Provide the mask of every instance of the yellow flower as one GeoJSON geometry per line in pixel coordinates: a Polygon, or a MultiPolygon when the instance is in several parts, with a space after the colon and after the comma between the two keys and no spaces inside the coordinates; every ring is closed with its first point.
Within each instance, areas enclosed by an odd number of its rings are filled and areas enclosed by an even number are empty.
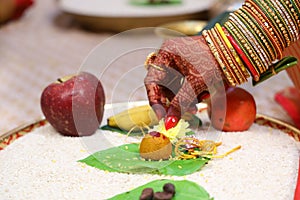
{"type": "Polygon", "coordinates": [[[189,132],[192,130],[187,127],[189,127],[189,123],[182,119],[179,120],[178,124],[174,127],[167,130],[166,130],[165,126],[164,119],[161,119],[158,125],[153,127],[153,129],[149,130],[149,132],[154,131],[156,131],[163,134],[169,138],[172,143],[175,143],[178,139],[183,137],[187,135],[185,134],[189,132]]]}

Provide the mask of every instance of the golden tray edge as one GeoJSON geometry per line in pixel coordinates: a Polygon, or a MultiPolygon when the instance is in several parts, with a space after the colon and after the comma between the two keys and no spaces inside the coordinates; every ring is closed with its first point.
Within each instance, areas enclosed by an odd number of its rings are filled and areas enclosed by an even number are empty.
{"type": "MultiPolygon", "coordinates": [[[[19,138],[31,132],[35,129],[43,126],[47,124],[47,119],[43,118],[41,119],[36,120],[32,123],[30,123],[24,124],[13,129],[7,132],[0,136],[0,151],[2,150],[14,141],[19,138]]],[[[267,126],[272,128],[281,130],[282,131],[292,137],[298,142],[300,141],[300,130],[295,127],[292,125],[281,120],[262,114],[257,113],[259,114],[256,115],[255,123],[260,125],[267,126]]],[[[207,105],[201,103],[201,111],[205,110],[206,106],[207,105]]],[[[105,107],[107,109],[112,108],[112,104],[106,104],[105,107]]],[[[142,101],[138,102],[132,102],[139,105],[139,104],[143,104],[147,101],[142,101]]]]}

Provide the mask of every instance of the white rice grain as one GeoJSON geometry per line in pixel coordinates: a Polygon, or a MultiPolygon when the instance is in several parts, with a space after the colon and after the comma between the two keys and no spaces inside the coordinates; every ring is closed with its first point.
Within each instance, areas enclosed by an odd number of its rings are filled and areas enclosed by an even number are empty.
{"type": "Polygon", "coordinates": [[[99,131],[94,136],[82,138],[64,137],[55,132],[50,125],[38,128],[29,134],[20,138],[0,152],[0,199],[10,200],[29,199],[33,200],[44,199],[54,200],[61,199],[90,199],[106,199],[113,196],[154,180],[163,178],[176,179],[186,179],[196,182],[203,187],[217,200],[238,200],[242,199],[253,200],[261,199],[284,200],[292,200],[296,184],[299,156],[296,142],[290,137],[278,130],[272,129],[254,124],[249,131],[237,133],[222,133],[221,138],[223,144],[218,149],[220,154],[225,152],[236,146],[241,145],[241,149],[222,159],[215,159],[211,161],[199,172],[183,177],[177,177],[142,174],[110,173],[91,167],[77,161],[89,156],[91,152],[132,141],[138,141],[138,139],[124,136],[106,131],[99,131]],[[110,141],[110,145],[102,146],[105,140],[110,141]]]}

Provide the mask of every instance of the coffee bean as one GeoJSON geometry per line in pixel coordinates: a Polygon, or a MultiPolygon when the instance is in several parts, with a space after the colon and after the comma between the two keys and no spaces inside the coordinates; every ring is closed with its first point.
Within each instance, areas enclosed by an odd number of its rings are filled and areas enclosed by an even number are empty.
{"type": "Polygon", "coordinates": [[[145,188],[142,192],[140,198],[140,200],[152,200],[153,198],[154,192],[152,188],[145,188]]]}
{"type": "Polygon", "coordinates": [[[153,200],[171,200],[173,196],[173,195],[172,193],[162,192],[155,192],[153,198],[153,200]]]}
{"type": "Polygon", "coordinates": [[[167,193],[171,193],[173,197],[175,194],[175,186],[171,183],[166,183],[163,187],[163,191],[167,193]]]}

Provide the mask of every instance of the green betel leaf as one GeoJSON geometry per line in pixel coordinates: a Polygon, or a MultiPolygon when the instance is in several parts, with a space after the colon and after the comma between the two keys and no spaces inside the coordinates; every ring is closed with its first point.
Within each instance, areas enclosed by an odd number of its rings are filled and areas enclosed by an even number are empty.
{"type": "Polygon", "coordinates": [[[163,185],[167,183],[171,183],[174,184],[176,193],[172,200],[184,200],[182,199],[191,200],[213,200],[205,189],[197,184],[193,182],[186,180],[174,181],[176,180],[167,180],[163,179],[165,180],[157,180],[153,181],[129,191],[115,196],[109,199],[110,200],[128,200],[139,199],[140,196],[144,188],[153,188],[154,192],[162,191],[163,185]]]}
{"type": "MultiPolygon", "coordinates": [[[[105,125],[99,128],[102,130],[106,130],[108,131],[120,133],[126,135],[128,134],[128,131],[120,129],[121,128],[114,127],[107,125],[105,125]]],[[[144,134],[143,132],[139,130],[140,131],[134,131],[130,132],[130,136],[144,136],[142,135],[148,133],[148,130],[146,129],[142,131],[144,131],[144,134]]]]}
{"type": "Polygon", "coordinates": [[[168,175],[182,176],[186,175],[191,174],[199,170],[208,162],[209,158],[201,158],[189,160],[173,160],[151,161],[147,161],[141,158],[139,154],[139,144],[126,144],[120,146],[97,152],[91,155],[84,159],[78,161],[85,163],[90,166],[103,170],[106,170],[110,172],[135,173],[152,173],[168,175]]]}

